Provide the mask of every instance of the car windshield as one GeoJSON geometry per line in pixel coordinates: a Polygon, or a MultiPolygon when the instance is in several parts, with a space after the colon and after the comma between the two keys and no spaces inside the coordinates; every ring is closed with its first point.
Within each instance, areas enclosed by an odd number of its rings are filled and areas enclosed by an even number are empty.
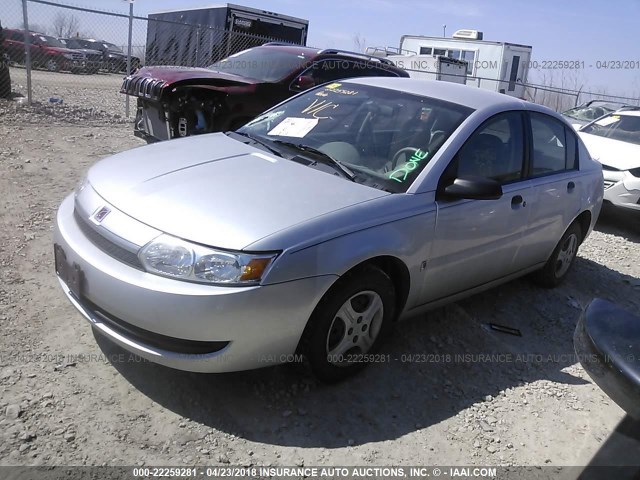
{"type": "Polygon", "coordinates": [[[51,47],[66,48],[67,48],[65,44],[60,40],[54,37],[42,35],[38,35],[38,39],[39,39],[41,43],[51,47]]]}
{"type": "Polygon", "coordinates": [[[405,192],[443,144],[473,110],[463,106],[428,97],[415,95],[391,89],[342,82],[328,84],[314,89],[264,113],[240,129],[238,133],[255,138],[285,152],[298,147],[300,156],[318,149],[355,174],[353,180],[376,188],[394,192],[405,192]]]}
{"type": "Polygon", "coordinates": [[[274,82],[282,79],[295,70],[299,68],[309,61],[309,57],[301,53],[285,51],[267,48],[253,48],[238,53],[211,65],[208,68],[212,70],[250,78],[266,82],[274,82]]]}
{"type": "Polygon", "coordinates": [[[600,119],[584,127],[581,132],[612,139],[635,144],[640,146],[640,116],[619,114],[614,113],[600,119]]]}
{"type": "Polygon", "coordinates": [[[624,105],[600,104],[596,104],[596,105],[580,106],[574,108],[563,112],[563,115],[574,119],[586,121],[592,121],[614,111],[623,106],[624,105]]]}
{"type": "Polygon", "coordinates": [[[85,48],[80,42],[80,41],[73,39],[66,39],[64,41],[67,47],[73,49],[80,49],[85,48]]]}
{"type": "Polygon", "coordinates": [[[107,43],[106,42],[103,44],[106,49],[112,52],[123,53],[122,49],[117,46],[113,44],[107,43]]]}

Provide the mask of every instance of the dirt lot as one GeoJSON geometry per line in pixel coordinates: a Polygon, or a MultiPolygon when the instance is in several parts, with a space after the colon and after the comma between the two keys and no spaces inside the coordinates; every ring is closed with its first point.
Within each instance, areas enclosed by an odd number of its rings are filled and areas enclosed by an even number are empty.
{"type": "MultiPolygon", "coordinates": [[[[300,366],[286,366],[235,374],[207,375],[179,372],[136,359],[98,336],[65,299],[53,272],[52,225],[57,206],[94,162],[110,154],[141,145],[122,116],[123,101],[112,89],[120,80],[105,83],[102,93],[95,84],[75,88],[64,75],[39,72],[35,98],[65,97],[65,105],[28,107],[0,100],[0,398],[0,465],[112,465],[234,464],[238,465],[587,465],[605,444],[617,440],[624,448],[604,462],[640,462],[640,450],[613,431],[625,414],[594,385],[573,357],[572,334],[580,310],[594,297],[604,297],[640,314],[640,223],[637,216],[605,211],[593,235],[582,247],[574,270],[563,287],[548,292],[523,279],[401,324],[385,349],[398,361],[373,365],[356,378],[335,386],[318,385],[300,366]],[[519,329],[523,337],[502,334],[486,327],[490,321],[519,329]],[[404,354],[426,354],[423,361],[400,361],[404,354]],[[502,361],[481,356],[504,353],[502,361]],[[463,361],[454,356],[463,353],[474,355],[463,361]]],[[[12,72],[21,91],[20,71],[12,72]]]]}

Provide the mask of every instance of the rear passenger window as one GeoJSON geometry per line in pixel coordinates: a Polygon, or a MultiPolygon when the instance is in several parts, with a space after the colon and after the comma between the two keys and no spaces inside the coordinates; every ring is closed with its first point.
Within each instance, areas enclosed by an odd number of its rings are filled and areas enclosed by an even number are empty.
{"type": "Polygon", "coordinates": [[[532,176],[536,177],[577,168],[576,155],[576,137],[563,123],[547,115],[531,112],[530,114],[533,146],[532,159],[532,176]]]}

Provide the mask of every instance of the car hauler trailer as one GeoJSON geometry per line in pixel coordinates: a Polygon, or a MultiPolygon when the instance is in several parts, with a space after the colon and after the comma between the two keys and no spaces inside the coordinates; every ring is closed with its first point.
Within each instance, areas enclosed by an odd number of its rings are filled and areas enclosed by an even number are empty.
{"type": "Polygon", "coordinates": [[[415,55],[440,55],[466,61],[468,65],[467,70],[467,85],[474,86],[502,93],[520,98],[524,98],[524,86],[526,82],[531,58],[532,47],[513,43],[489,41],[483,39],[483,33],[475,30],[458,30],[451,38],[405,35],[401,37],[400,48],[401,53],[411,53],[415,55]]]}
{"type": "Polygon", "coordinates": [[[218,6],[150,13],[148,19],[146,65],[206,66],[240,51],[272,41],[302,45],[306,45],[309,21],[277,13],[231,4],[218,6]]]}

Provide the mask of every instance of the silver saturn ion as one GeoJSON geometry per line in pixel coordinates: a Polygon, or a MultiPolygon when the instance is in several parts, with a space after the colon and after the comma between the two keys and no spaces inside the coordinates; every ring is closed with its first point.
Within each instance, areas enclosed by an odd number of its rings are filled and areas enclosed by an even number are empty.
{"type": "Polygon", "coordinates": [[[65,294],[96,330],[127,350],[152,361],[178,369],[202,372],[236,371],[277,364],[304,354],[316,376],[328,382],[342,379],[371,361],[396,321],[530,273],[542,286],[555,287],[567,276],[579,246],[592,231],[603,199],[603,169],[591,157],[569,123],[547,108],[499,94],[445,82],[387,78],[366,78],[325,84],[279,104],[235,132],[209,134],[141,147],[106,158],[92,167],[74,194],[68,196],[59,208],[54,239],[56,271],[65,294]]]}

